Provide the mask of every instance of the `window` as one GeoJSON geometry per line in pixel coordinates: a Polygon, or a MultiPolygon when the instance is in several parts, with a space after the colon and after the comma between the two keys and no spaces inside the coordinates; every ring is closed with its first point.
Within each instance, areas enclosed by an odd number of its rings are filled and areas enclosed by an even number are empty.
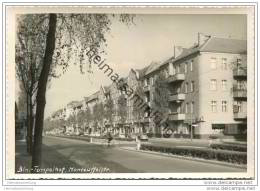
{"type": "Polygon", "coordinates": [[[190,65],[190,71],[193,71],[193,60],[191,60],[190,65]]]}
{"type": "Polygon", "coordinates": [[[174,68],[172,63],[169,63],[168,67],[169,75],[174,75],[174,68]]]}
{"type": "Polygon", "coordinates": [[[240,59],[237,59],[237,65],[240,66],[242,65],[242,59],[238,58],[240,59]]]}
{"type": "Polygon", "coordinates": [[[185,109],[185,113],[189,113],[188,109],[189,107],[189,103],[186,103],[185,109]]]}
{"type": "Polygon", "coordinates": [[[237,83],[237,89],[240,90],[245,90],[246,89],[246,85],[245,81],[242,81],[238,80],[237,83]]]}
{"type": "Polygon", "coordinates": [[[191,102],[191,113],[194,113],[194,102],[191,102]]]}
{"type": "Polygon", "coordinates": [[[216,60],[217,62],[216,58],[212,57],[214,58],[211,58],[211,69],[216,69],[217,68],[217,64],[216,60]]]}
{"type": "Polygon", "coordinates": [[[176,72],[177,74],[180,73],[180,65],[177,65],[176,68],[176,72]]]}
{"type": "Polygon", "coordinates": [[[180,93],[180,87],[177,88],[177,93],[180,93]]]}
{"type": "Polygon", "coordinates": [[[223,91],[227,90],[227,80],[222,80],[222,89],[223,91]]]}
{"type": "Polygon", "coordinates": [[[179,105],[177,108],[177,113],[180,113],[181,111],[181,107],[179,105]]]}
{"type": "Polygon", "coordinates": [[[211,111],[215,113],[216,111],[217,113],[217,102],[215,101],[211,101],[211,111]]]}
{"type": "Polygon", "coordinates": [[[191,92],[194,92],[195,86],[194,81],[192,81],[191,84],[191,92]]]}
{"type": "Polygon", "coordinates": [[[145,78],[144,82],[144,86],[147,86],[148,85],[147,80],[147,78],[145,78]]]}
{"type": "Polygon", "coordinates": [[[173,66],[173,75],[177,74],[176,73],[176,66],[173,66]]]}
{"type": "Polygon", "coordinates": [[[186,61],[184,65],[185,73],[189,72],[188,71],[188,63],[186,61]]]}
{"type": "Polygon", "coordinates": [[[227,70],[228,66],[227,68],[227,58],[222,58],[222,70],[227,70]]]}
{"type": "Polygon", "coordinates": [[[227,112],[227,101],[222,101],[222,112],[227,112]]]}
{"type": "Polygon", "coordinates": [[[210,86],[210,90],[217,90],[217,80],[215,79],[211,79],[210,86]]]}
{"type": "Polygon", "coordinates": [[[154,85],[154,78],[152,76],[150,79],[150,84],[153,85],[154,85]]]}
{"type": "Polygon", "coordinates": [[[242,101],[235,101],[234,103],[233,112],[235,113],[242,112],[242,101]]]}
{"type": "Polygon", "coordinates": [[[185,93],[188,93],[188,82],[186,82],[185,85],[185,93]]]}
{"type": "Polygon", "coordinates": [[[165,77],[168,78],[169,76],[168,70],[166,68],[165,70],[165,77]]]}

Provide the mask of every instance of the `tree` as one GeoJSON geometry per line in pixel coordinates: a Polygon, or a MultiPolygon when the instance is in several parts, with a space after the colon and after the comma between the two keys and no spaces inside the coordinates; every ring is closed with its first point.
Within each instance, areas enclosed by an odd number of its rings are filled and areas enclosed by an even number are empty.
{"type": "Polygon", "coordinates": [[[84,127],[87,122],[87,120],[86,111],[82,110],[80,110],[77,114],[77,122],[79,126],[80,130],[80,131],[84,131],[84,127]]]}
{"type": "MultiPolygon", "coordinates": [[[[88,125],[91,123],[92,119],[92,115],[91,110],[87,107],[84,113],[85,115],[85,119],[86,125],[90,126],[88,125]]],[[[83,130],[86,131],[86,130],[87,129],[83,130]]]]}
{"type": "Polygon", "coordinates": [[[17,30],[17,38],[15,46],[15,51],[16,75],[22,86],[20,89],[26,93],[27,115],[27,150],[30,155],[32,151],[32,139],[33,117],[33,108],[35,104],[34,96],[37,90],[37,85],[42,65],[43,58],[45,45],[46,33],[46,27],[44,24],[39,26],[35,26],[34,23],[42,19],[43,15],[37,16],[33,15],[28,16],[22,16],[23,22],[19,23],[17,30]]]}
{"type": "Polygon", "coordinates": [[[93,108],[93,119],[95,124],[95,128],[101,129],[100,130],[101,133],[102,131],[103,130],[99,127],[103,125],[104,117],[105,110],[104,109],[104,105],[101,103],[96,103],[93,108]]]}
{"type": "MultiPolygon", "coordinates": [[[[138,121],[138,127],[141,128],[141,120],[144,116],[144,112],[146,112],[142,109],[141,108],[142,105],[140,105],[139,101],[137,101],[133,100],[133,112],[135,120],[138,121]]],[[[144,96],[143,88],[140,83],[138,83],[135,89],[135,95],[139,96],[140,98],[140,100],[144,100],[145,94],[144,96]]]]}
{"type": "MultiPolygon", "coordinates": [[[[167,119],[168,115],[169,101],[168,103],[169,97],[169,88],[168,84],[167,79],[164,72],[162,71],[160,71],[156,77],[155,81],[154,86],[155,91],[154,92],[153,99],[151,107],[152,108],[160,113],[163,116],[159,116],[163,119],[167,119]]],[[[160,134],[165,130],[160,128],[158,128],[156,129],[161,131],[156,133],[160,134]]],[[[156,127],[160,126],[160,123],[156,123],[158,122],[156,120],[155,123],[156,127]]]]}
{"type": "Polygon", "coordinates": [[[109,97],[106,101],[105,104],[105,115],[104,115],[106,119],[107,119],[110,124],[112,124],[113,120],[114,106],[113,100],[109,97]]]}
{"type": "Polygon", "coordinates": [[[68,125],[73,127],[75,132],[75,127],[77,122],[77,118],[76,114],[73,113],[68,117],[67,122],[68,125]]]}
{"type": "MultiPolygon", "coordinates": [[[[126,121],[127,115],[127,100],[124,94],[121,94],[118,99],[118,111],[117,111],[120,121],[122,127],[123,127],[126,121]]],[[[125,132],[126,134],[126,131],[125,132]]]]}
{"type": "MultiPolygon", "coordinates": [[[[39,21],[36,19],[31,22],[35,30],[39,32],[42,26],[46,26],[46,36],[43,60],[38,81],[38,87],[36,99],[36,114],[34,143],[32,159],[32,168],[39,167],[41,166],[41,153],[42,137],[44,113],[46,101],[46,87],[52,73],[59,77],[59,74],[56,74],[57,70],[55,70],[56,66],[61,66],[63,73],[68,69],[69,64],[73,63],[78,64],[82,73],[84,72],[84,65],[91,64],[91,60],[85,52],[91,49],[98,53],[102,51],[103,46],[101,46],[106,44],[105,33],[110,30],[111,23],[111,18],[116,17],[118,15],[98,14],[55,14],[51,13],[46,15],[33,15],[39,17],[39,21]]],[[[120,22],[130,24],[133,20],[133,16],[124,14],[118,16],[120,22]]],[[[22,23],[27,22],[22,19],[18,22],[22,23]]]]}

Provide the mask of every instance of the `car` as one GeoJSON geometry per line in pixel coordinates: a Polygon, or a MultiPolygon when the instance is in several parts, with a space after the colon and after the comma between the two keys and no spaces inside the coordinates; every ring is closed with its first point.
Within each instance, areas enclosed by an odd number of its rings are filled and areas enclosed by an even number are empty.
{"type": "Polygon", "coordinates": [[[144,134],[142,135],[140,135],[140,140],[143,141],[148,141],[148,136],[144,134]]]}

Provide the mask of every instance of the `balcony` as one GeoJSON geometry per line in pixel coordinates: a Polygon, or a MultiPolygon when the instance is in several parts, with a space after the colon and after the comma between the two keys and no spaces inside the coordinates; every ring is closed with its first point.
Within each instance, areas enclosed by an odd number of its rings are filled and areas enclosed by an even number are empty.
{"type": "Polygon", "coordinates": [[[171,95],[169,96],[168,101],[173,102],[179,102],[185,100],[185,94],[183,93],[177,93],[179,94],[171,95]]]}
{"type": "Polygon", "coordinates": [[[242,118],[242,120],[247,118],[247,113],[245,112],[236,112],[238,113],[234,113],[234,119],[239,120],[241,120],[242,118]]]}
{"type": "Polygon", "coordinates": [[[171,83],[180,81],[184,81],[185,79],[185,74],[179,73],[178,74],[172,75],[169,76],[167,80],[168,80],[168,83],[171,83]]]}
{"type": "Polygon", "coordinates": [[[247,76],[247,69],[245,68],[236,68],[234,69],[233,70],[233,76],[239,78],[237,77],[246,78],[247,76]]]}
{"type": "Polygon", "coordinates": [[[170,113],[169,116],[169,120],[172,121],[180,121],[185,120],[185,114],[181,113],[173,112],[175,113],[170,113]]]}
{"type": "Polygon", "coordinates": [[[150,86],[147,85],[143,87],[143,91],[146,92],[150,91],[150,86]]]}
{"type": "Polygon", "coordinates": [[[234,89],[233,92],[233,97],[236,98],[247,98],[247,90],[243,89],[234,89]]]}

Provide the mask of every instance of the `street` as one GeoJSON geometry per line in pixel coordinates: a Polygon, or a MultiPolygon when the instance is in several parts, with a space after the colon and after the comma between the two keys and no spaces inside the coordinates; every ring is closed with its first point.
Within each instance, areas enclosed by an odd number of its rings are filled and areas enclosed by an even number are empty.
{"type": "Polygon", "coordinates": [[[43,150],[42,157],[43,167],[61,167],[68,166],[66,167],[85,168],[91,167],[102,168],[107,168],[113,173],[123,173],[148,172],[152,173],[161,172],[173,172],[171,173],[180,172],[242,172],[246,171],[243,169],[204,162],[200,162],[191,160],[187,160],[170,157],[139,152],[120,149],[119,147],[108,147],[104,145],[99,145],[88,143],[83,141],[52,137],[43,137],[43,150]]]}

